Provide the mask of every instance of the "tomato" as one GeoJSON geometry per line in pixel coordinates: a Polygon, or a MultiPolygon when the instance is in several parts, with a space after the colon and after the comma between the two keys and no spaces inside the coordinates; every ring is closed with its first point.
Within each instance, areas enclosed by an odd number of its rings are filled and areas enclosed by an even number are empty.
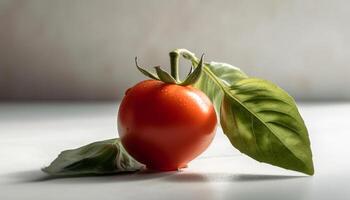
{"type": "Polygon", "coordinates": [[[167,171],[176,170],[186,166],[188,162],[192,160],[204,151],[209,145],[213,139],[217,123],[216,113],[212,104],[207,96],[199,90],[191,86],[183,86],[175,84],[170,84],[155,80],[148,80],[138,83],[127,91],[121,103],[118,114],[118,129],[122,144],[129,154],[138,161],[146,165],[148,169],[167,171]]]}

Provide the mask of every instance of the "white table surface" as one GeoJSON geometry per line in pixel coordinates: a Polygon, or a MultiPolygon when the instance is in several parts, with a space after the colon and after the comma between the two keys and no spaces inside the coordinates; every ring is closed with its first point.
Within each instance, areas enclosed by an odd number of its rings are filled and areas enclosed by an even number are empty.
{"type": "Polygon", "coordinates": [[[240,153],[232,147],[219,128],[216,137],[207,151],[190,163],[188,168],[179,172],[161,173],[144,173],[124,175],[72,178],[49,179],[39,169],[51,162],[61,150],[77,147],[94,141],[117,137],[116,122],[117,103],[0,103],[0,200],[15,199],[101,199],[105,200],[130,199],[180,199],[228,199],[232,200],[249,199],[269,200],[274,199],[290,200],[295,199],[350,199],[350,133],[349,129],[350,119],[350,103],[309,103],[299,104],[301,113],[308,127],[314,156],[315,173],[312,177],[257,162],[240,153]]]}

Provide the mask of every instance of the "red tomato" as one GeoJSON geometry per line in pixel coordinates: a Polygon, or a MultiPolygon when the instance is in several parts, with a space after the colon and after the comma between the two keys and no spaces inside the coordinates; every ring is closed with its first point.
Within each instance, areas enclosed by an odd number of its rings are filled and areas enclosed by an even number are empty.
{"type": "Polygon", "coordinates": [[[213,105],[205,94],[199,90],[190,86],[182,86],[174,84],[169,84],[155,80],[147,80],[139,83],[128,90],[120,105],[118,116],[118,129],[122,144],[130,155],[140,162],[144,164],[150,169],[165,171],[176,170],[186,166],[188,162],[192,160],[204,151],[209,145],[214,137],[217,120],[213,105]]]}

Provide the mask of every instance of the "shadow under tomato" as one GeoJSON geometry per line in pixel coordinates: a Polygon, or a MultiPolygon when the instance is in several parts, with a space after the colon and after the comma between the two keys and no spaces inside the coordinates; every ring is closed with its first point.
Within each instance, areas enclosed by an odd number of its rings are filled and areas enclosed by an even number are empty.
{"type": "Polygon", "coordinates": [[[138,181],[153,180],[157,179],[162,182],[187,183],[193,183],[224,182],[248,182],[288,180],[288,179],[305,178],[306,176],[275,175],[255,174],[245,174],[223,173],[198,173],[182,171],[161,172],[146,170],[135,172],[128,172],[116,174],[106,174],[102,175],[90,174],[84,175],[62,176],[52,176],[48,175],[40,170],[31,170],[27,171],[22,171],[13,173],[7,175],[17,183],[27,183],[34,182],[53,181],[57,182],[84,183],[91,183],[114,182],[129,182],[138,181]]]}

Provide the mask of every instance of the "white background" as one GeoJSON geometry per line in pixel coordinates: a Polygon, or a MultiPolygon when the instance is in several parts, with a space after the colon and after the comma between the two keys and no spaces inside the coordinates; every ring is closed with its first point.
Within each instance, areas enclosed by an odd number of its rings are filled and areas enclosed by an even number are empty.
{"type": "MultiPolygon", "coordinates": [[[[187,48],[197,54],[206,53],[206,60],[211,60],[227,62],[240,67],[250,75],[272,80],[288,91],[299,100],[350,100],[350,93],[347,87],[350,83],[350,50],[349,1],[341,0],[262,0],[177,1],[149,0],[151,1],[109,0],[89,1],[77,0],[70,1],[38,0],[0,0],[0,99],[116,99],[121,97],[125,89],[143,78],[135,69],[134,56],[138,56],[141,64],[147,66],[161,65],[168,66],[168,52],[175,48],[187,48]]],[[[188,72],[188,65],[182,65],[182,72],[188,72]]]]}
{"type": "MultiPolygon", "coordinates": [[[[41,172],[40,168],[49,164],[62,150],[74,148],[94,141],[117,137],[116,124],[117,103],[127,88],[145,78],[136,71],[133,61],[134,56],[139,56],[140,64],[147,66],[161,65],[168,66],[168,52],[175,48],[187,48],[197,54],[206,53],[206,60],[224,61],[240,67],[250,75],[265,78],[277,83],[300,101],[350,100],[349,84],[350,64],[350,2],[343,0],[245,0],[192,1],[152,0],[145,1],[127,0],[26,0],[0,0],[0,100],[110,100],[115,103],[0,103],[0,199],[114,199],[261,199],[302,199],[333,200],[349,198],[350,166],[349,135],[350,103],[302,103],[298,105],[309,131],[315,168],[315,176],[309,176],[260,163],[242,154],[233,148],[220,129],[207,151],[189,164],[189,168],[179,172],[130,174],[126,175],[53,179],[41,172]]],[[[181,72],[188,72],[188,64],[182,63],[181,72]]]]}

